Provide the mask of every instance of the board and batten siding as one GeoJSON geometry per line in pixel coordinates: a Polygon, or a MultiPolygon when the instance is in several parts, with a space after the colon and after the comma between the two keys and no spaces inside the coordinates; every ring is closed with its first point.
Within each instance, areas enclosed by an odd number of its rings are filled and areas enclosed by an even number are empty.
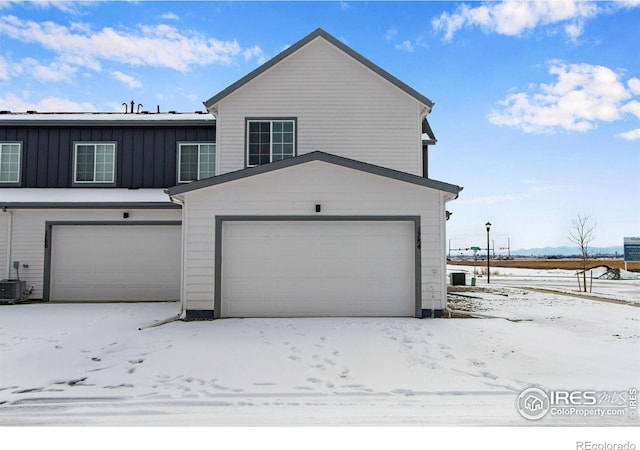
{"type": "Polygon", "coordinates": [[[0,121],[0,142],[20,142],[22,146],[22,160],[21,187],[30,188],[65,188],[73,186],[73,164],[74,144],[81,142],[106,142],[115,144],[116,152],[116,166],[114,187],[129,188],[167,188],[177,184],[177,146],[179,142],[215,142],[215,123],[203,122],[203,126],[123,126],[109,125],[107,121],[104,126],[80,126],[76,125],[52,126],[41,125],[36,122],[30,126],[14,126],[0,121]]]}
{"type": "Polygon", "coordinates": [[[318,38],[221,100],[217,107],[218,175],[245,168],[246,160],[245,130],[247,118],[297,118],[297,155],[317,150],[417,175],[422,175],[421,134],[420,120],[421,106],[418,101],[324,40],[318,38]]]}
{"type": "MultiPolygon", "coordinates": [[[[13,209],[0,214],[0,243],[1,254],[0,259],[3,276],[8,274],[9,264],[13,261],[20,261],[20,279],[26,281],[27,286],[34,286],[33,290],[30,299],[42,299],[45,264],[45,238],[46,222],[56,221],[84,222],[103,221],[127,223],[127,221],[180,221],[180,210],[172,210],[134,209],[124,208],[122,209],[13,209]],[[10,214],[12,215],[11,240],[11,261],[7,261],[8,249],[8,222],[10,214]],[[129,219],[123,221],[123,210],[128,211],[130,215],[129,219]],[[29,268],[23,268],[21,264],[28,264],[29,268]]],[[[11,267],[11,278],[15,278],[15,271],[11,267]]]]}
{"type": "Polygon", "coordinates": [[[315,161],[185,193],[185,206],[183,210],[183,310],[213,310],[215,286],[215,217],[231,215],[266,216],[307,216],[311,218],[323,216],[421,216],[422,305],[424,309],[443,309],[445,305],[446,289],[444,234],[444,192],[350,169],[319,161],[315,161]],[[321,204],[321,213],[315,213],[315,204],[321,204]]]}

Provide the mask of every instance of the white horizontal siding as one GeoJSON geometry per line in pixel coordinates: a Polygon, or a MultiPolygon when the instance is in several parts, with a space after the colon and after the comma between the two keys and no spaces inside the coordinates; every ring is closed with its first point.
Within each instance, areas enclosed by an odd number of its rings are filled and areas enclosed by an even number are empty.
{"type": "Polygon", "coordinates": [[[356,216],[421,216],[422,262],[422,284],[423,308],[444,308],[446,293],[444,257],[443,213],[442,194],[438,191],[322,162],[317,161],[186,193],[185,198],[186,204],[183,230],[185,234],[183,299],[185,309],[214,309],[215,215],[266,215],[275,216],[298,215],[318,216],[327,215],[356,216]],[[321,204],[322,213],[315,213],[315,204],[321,204]]]}
{"type": "MultiPolygon", "coordinates": [[[[47,221],[77,221],[81,222],[96,221],[118,221],[127,222],[123,218],[123,212],[127,211],[130,215],[128,221],[163,221],[168,220],[177,221],[181,219],[180,210],[157,210],[145,209],[139,210],[123,208],[124,209],[97,209],[93,210],[73,209],[12,209],[13,219],[11,242],[11,261],[20,261],[20,278],[26,282],[28,286],[33,286],[34,290],[31,296],[32,299],[41,299],[43,294],[43,287],[45,256],[45,249],[44,245],[46,224],[47,221]],[[28,264],[29,268],[23,268],[21,264],[28,264]]],[[[0,226],[0,241],[4,246],[2,251],[5,259],[2,271],[6,266],[6,243],[8,239],[7,227],[0,226]]],[[[12,268],[11,276],[15,278],[15,273],[12,268]]],[[[7,220],[4,216],[0,216],[3,222],[7,220]]]]}
{"type": "Polygon", "coordinates": [[[419,102],[322,39],[317,39],[222,100],[218,106],[218,129],[219,174],[230,172],[245,168],[245,119],[249,117],[297,117],[297,153],[302,154],[318,150],[414,174],[421,174],[421,139],[419,102]]]}

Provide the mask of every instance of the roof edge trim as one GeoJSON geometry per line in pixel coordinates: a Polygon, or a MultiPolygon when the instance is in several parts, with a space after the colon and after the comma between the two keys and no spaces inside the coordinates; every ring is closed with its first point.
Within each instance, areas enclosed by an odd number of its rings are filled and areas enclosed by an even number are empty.
{"type": "Polygon", "coordinates": [[[404,182],[451,193],[457,195],[463,188],[447,183],[363,162],[319,151],[309,153],[260,166],[251,167],[178,186],[173,187],[167,190],[167,194],[171,197],[188,192],[254,176],[315,161],[320,161],[404,182]]]}
{"type": "Polygon", "coordinates": [[[324,39],[392,84],[409,95],[425,105],[430,110],[434,107],[435,103],[380,67],[322,29],[318,28],[310,34],[303,38],[245,76],[209,99],[203,102],[204,105],[208,110],[220,101],[246,84],[282,61],[312,41],[319,37],[324,39]]]}

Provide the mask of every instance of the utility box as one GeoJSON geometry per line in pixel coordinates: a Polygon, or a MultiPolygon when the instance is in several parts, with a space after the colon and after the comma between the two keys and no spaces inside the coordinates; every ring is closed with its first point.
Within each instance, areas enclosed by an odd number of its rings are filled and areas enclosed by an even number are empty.
{"type": "Polygon", "coordinates": [[[9,279],[5,279],[0,281],[0,303],[6,303],[13,304],[22,301],[23,297],[23,294],[26,290],[26,282],[24,281],[9,279]]]}
{"type": "Polygon", "coordinates": [[[455,286],[456,285],[466,285],[466,273],[462,272],[455,272],[450,274],[450,284],[455,286]]]}

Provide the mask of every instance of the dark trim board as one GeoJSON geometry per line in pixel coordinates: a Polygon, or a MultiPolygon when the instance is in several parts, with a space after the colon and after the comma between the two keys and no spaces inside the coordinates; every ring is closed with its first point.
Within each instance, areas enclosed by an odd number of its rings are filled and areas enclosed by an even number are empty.
{"type": "Polygon", "coordinates": [[[182,221],[128,221],[125,220],[121,221],[46,221],[45,225],[44,248],[45,246],[44,266],[43,289],[43,296],[42,301],[49,302],[50,300],[51,266],[52,252],[52,244],[54,235],[53,231],[55,226],[135,226],[168,226],[181,226],[182,221]]]}
{"type": "Polygon", "coordinates": [[[421,216],[379,216],[375,215],[351,216],[266,216],[244,215],[223,215],[215,217],[215,286],[213,319],[221,319],[222,293],[222,245],[223,223],[228,222],[236,222],[240,221],[251,222],[268,222],[287,221],[310,222],[396,222],[412,222],[414,226],[415,249],[414,254],[414,278],[415,308],[414,317],[423,318],[422,301],[422,274],[420,232],[421,216]]]}
{"type": "Polygon", "coordinates": [[[184,321],[198,321],[211,320],[215,319],[215,315],[213,310],[186,310],[185,313],[184,321]]]}
{"type": "Polygon", "coordinates": [[[442,309],[422,309],[421,319],[422,318],[442,318],[444,315],[444,310],[442,309]]]}

